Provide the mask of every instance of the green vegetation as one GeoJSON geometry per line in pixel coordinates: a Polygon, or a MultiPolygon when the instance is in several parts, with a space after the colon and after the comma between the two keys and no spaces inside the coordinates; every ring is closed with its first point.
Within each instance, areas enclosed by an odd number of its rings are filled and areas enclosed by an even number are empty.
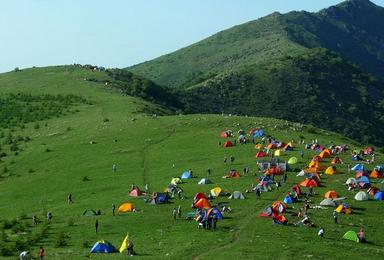
{"type": "MultiPolygon", "coordinates": [[[[382,203],[376,201],[358,202],[353,199],[354,193],[346,190],[344,183],[348,176],[346,163],[351,163],[349,153],[343,154],[346,164],[338,167],[342,174],[322,177],[324,186],[314,190],[319,194],[311,198],[313,206],[321,201],[325,192],[330,189],[337,190],[354,209],[355,214],[340,216],[340,225],[333,225],[332,210],[310,210],[314,222],[326,230],[325,240],[317,237],[317,228],[272,225],[271,219],[257,217],[260,211],[277,199],[281,200],[292,185],[303,179],[295,175],[317,152],[306,149],[303,159],[288,174],[288,183],[278,191],[263,193],[261,199],[257,200],[254,194],[246,194],[247,200],[229,202],[233,212],[218,224],[218,229],[213,232],[198,229],[195,221],[180,220],[172,221],[172,209],[180,204],[184,214],[191,210],[190,206],[195,193],[201,191],[207,193],[217,185],[229,191],[249,189],[258,174],[254,156],[256,152],[252,144],[238,145],[232,148],[219,147],[219,132],[228,129],[236,131],[241,128],[248,130],[254,127],[263,127],[267,134],[283,141],[317,139],[322,145],[350,143],[352,149],[362,149],[364,146],[340,135],[320,129],[316,126],[305,126],[281,120],[265,118],[205,115],[169,116],[155,117],[140,113],[146,105],[156,110],[157,106],[140,99],[127,96],[104,84],[105,80],[112,81],[105,72],[93,72],[85,68],[62,67],[34,69],[0,75],[0,88],[1,96],[13,93],[26,93],[58,95],[73,94],[93,103],[76,105],[79,113],[68,113],[60,118],[55,117],[39,122],[39,128],[33,128],[35,122],[26,123],[24,128],[13,128],[12,136],[31,136],[30,141],[23,146],[23,152],[18,155],[10,154],[0,163],[15,174],[0,180],[1,191],[0,202],[0,251],[4,258],[14,259],[21,249],[29,249],[36,258],[39,246],[43,244],[49,259],[82,259],[89,255],[90,246],[98,240],[105,239],[118,247],[127,232],[135,244],[135,250],[145,259],[199,259],[214,257],[226,259],[240,256],[245,259],[264,258],[269,259],[303,257],[345,259],[381,258],[384,243],[383,230],[380,217],[383,213],[382,203]],[[172,178],[191,168],[196,176],[204,178],[208,167],[214,169],[211,178],[214,184],[203,186],[196,184],[200,178],[186,180],[181,186],[185,190],[186,199],[173,199],[171,204],[157,206],[146,204],[142,198],[132,198],[127,195],[133,183],[142,187],[148,182],[150,191],[163,191],[172,178]],[[361,227],[366,228],[367,238],[373,244],[358,244],[340,239],[347,230],[357,230],[361,227]],[[112,202],[118,207],[122,202],[133,202],[139,210],[135,212],[112,216],[112,202]],[[240,171],[247,164],[250,168],[249,176],[231,180],[221,178],[233,167],[240,171]],[[81,216],[86,209],[101,210],[101,216],[81,216]],[[237,158],[233,166],[223,164],[223,157],[233,155],[237,158]],[[49,210],[53,215],[51,224],[46,223],[46,215],[49,210]],[[36,215],[40,221],[36,226],[32,226],[32,215],[36,215]],[[99,234],[94,231],[95,219],[99,220],[99,234]],[[71,192],[74,204],[67,204],[67,196],[71,192]],[[117,169],[114,174],[111,166],[117,163],[117,169]],[[85,79],[95,78],[99,81],[90,81],[85,79]]],[[[299,145],[295,150],[280,158],[285,161],[291,156],[298,156],[304,145],[299,145]]],[[[92,258],[125,258],[125,255],[114,254],[106,256],[92,255],[92,258]]],[[[383,153],[376,152],[377,164],[383,163],[383,153]]],[[[226,197],[215,199],[214,203],[229,201],[226,197]]],[[[287,214],[288,221],[295,222],[299,219],[287,214]]],[[[297,209],[302,207],[302,203],[293,205],[297,209]]],[[[374,181],[379,188],[384,188],[378,181],[374,181]]]]}

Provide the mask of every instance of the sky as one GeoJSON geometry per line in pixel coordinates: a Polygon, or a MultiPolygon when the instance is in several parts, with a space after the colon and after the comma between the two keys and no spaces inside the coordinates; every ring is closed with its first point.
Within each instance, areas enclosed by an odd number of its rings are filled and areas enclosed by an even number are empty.
{"type": "MultiPolygon", "coordinates": [[[[149,60],[189,45],[205,38],[217,32],[231,27],[269,14],[275,11],[285,13],[294,10],[316,11],[341,2],[340,0],[16,0],[0,0],[0,72],[10,71],[16,67],[48,66],[78,63],[120,68],[129,66],[149,60]]],[[[378,5],[384,6],[384,0],[372,0],[378,5]]]]}

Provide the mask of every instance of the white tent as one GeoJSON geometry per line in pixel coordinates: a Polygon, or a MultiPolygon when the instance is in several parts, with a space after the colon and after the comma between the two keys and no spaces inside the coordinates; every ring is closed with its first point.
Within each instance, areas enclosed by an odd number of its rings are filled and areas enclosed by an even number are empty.
{"type": "Polygon", "coordinates": [[[336,204],[332,199],[328,198],[324,199],[324,200],[320,202],[320,206],[326,206],[335,207],[336,205],[336,204]]]}
{"type": "Polygon", "coordinates": [[[201,185],[208,184],[212,184],[213,182],[211,180],[203,178],[204,179],[202,179],[197,183],[201,185]]]}
{"type": "Polygon", "coordinates": [[[368,200],[369,198],[368,194],[364,191],[359,191],[355,196],[355,200],[362,201],[368,200]]]}
{"type": "Polygon", "coordinates": [[[231,194],[233,195],[230,195],[229,199],[245,199],[244,195],[239,191],[235,191],[231,194]]]}
{"type": "Polygon", "coordinates": [[[357,182],[355,178],[348,178],[345,184],[347,185],[350,184],[357,183],[357,182]]]}
{"type": "Polygon", "coordinates": [[[303,170],[299,172],[296,176],[303,176],[307,173],[303,170]]]}

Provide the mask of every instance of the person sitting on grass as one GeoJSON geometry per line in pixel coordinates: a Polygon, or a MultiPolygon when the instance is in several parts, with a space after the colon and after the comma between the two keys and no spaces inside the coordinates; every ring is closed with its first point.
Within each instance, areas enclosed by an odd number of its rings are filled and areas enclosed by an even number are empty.
{"type": "Polygon", "coordinates": [[[358,235],[359,241],[361,243],[365,243],[367,242],[365,238],[365,234],[364,229],[361,228],[357,235],[358,235]]]}

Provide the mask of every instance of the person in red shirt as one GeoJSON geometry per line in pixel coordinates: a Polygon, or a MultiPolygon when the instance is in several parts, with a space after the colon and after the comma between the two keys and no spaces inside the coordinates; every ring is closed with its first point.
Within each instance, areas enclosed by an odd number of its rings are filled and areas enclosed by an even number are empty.
{"type": "Polygon", "coordinates": [[[40,246],[39,252],[39,256],[40,260],[43,260],[45,256],[45,251],[43,247],[44,246],[40,246]]]}

